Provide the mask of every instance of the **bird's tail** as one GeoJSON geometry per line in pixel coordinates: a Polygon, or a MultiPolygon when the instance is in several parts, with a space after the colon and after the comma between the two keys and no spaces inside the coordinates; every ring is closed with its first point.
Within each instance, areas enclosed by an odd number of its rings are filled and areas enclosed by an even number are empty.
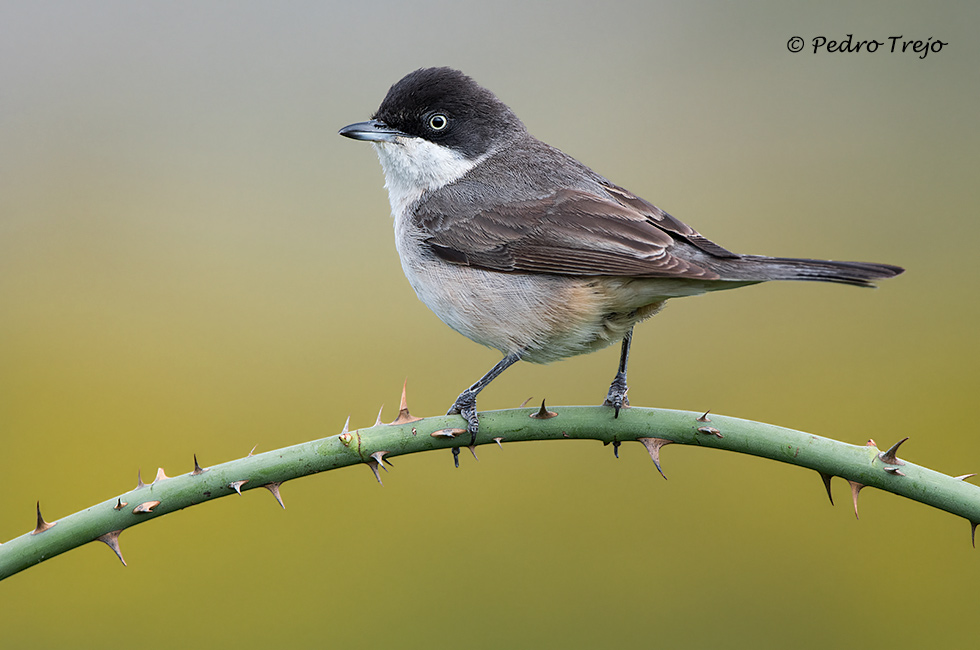
{"type": "Polygon", "coordinates": [[[858,286],[873,287],[873,280],[890,278],[902,273],[904,269],[897,266],[875,263],[786,258],[746,255],[739,258],[736,265],[741,273],[745,273],[748,279],[754,279],[747,276],[755,276],[758,281],[773,280],[798,280],[832,282],[858,286]]]}

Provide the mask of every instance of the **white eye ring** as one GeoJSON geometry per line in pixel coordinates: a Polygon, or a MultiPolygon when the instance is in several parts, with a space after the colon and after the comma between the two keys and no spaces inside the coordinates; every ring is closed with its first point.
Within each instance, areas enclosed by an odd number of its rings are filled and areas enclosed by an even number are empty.
{"type": "Polygon", "coordinates": [[[432,115],[429,119],[428,124],[431,129],[436,131],[440,131],[444,129],[448,126],[448,118],[444,114],[439,113],[432,115]]]}

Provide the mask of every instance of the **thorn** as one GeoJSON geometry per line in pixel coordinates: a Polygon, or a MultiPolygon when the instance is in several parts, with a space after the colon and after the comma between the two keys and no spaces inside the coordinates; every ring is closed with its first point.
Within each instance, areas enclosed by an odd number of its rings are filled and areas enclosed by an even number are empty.
{"type": "Polygon", "coordinates": [[[421,420],[422,419],[411,415],[407,403],[407,378],[403,384],[398,417],[390,424],[393,425],[397,425],[404,424],[421,420]]]}
{"type": "Polygon", "coordinates": [[[96,539],[103,542],[113,550],[124,566],[128,566],[121,552],[118,539],[122,530],[115,530],[98,537],[96,539]]]}
{"type": "Polygon", "coordinates": [[[372,457],[372,458],[366,461],[366,463],[369,467],[373,473],[379,484],[383,485],[378,469],[380,464],[377,460],[372,457]]]}
{"type": "Polygon", "coordinates": [[[138,478],[137,485],[135,489],[139,489],[145,487],[146,487],[146,485],[142,480],[141,476],[141,472],[138,468],[138,478]]]}
{"type": "Polygon", "coordinates": [[[247,457],[252,457],[256,448],[257,448],[257,445],[255,445],[250,451],[247,455],[247,457]]]}
{"type": "Polygon", "coordinates": [[[371,454],[371,458],[373,458],[379,465],[383,469],[387,472],[387,470],[384,466],[385,461],[390,465],[391,465],[390,461],[385,460],[384,456],[390,452],[387,451],[378,451],[371,454]]]}
{"type": "Polygon", "coordinates": [[[199,465],[198,460],[195,453],[194,456],[194,469],[191,473],[191,475],[199,475],[209,470],[204,469],[199,465]]]}
{"type": "Polygon", "coordinates": [[[858,500],[859,492],[866,486],[864,485],[853,481],[847,480],[851,488],[852,497],[856,519],[860,520],[859,519],[858,510],[858,500]]]}
{"type": "Polygon", "coordinates": [[[520,405],[519,408],[524,408],[533,398],[533,396],[532,396],[523,401],[520,405]]]}
{"type": "Polygon", "coordinates": [[[637,441],[642,443],[646,448],[658,471],[666,481],[666,477],[662,470],[659,457],[661,448],[666,445],[673,444],[674,441],[660,438],[637,438],[637,441]]]}
{"type": "Polygon", "coordinates": [[[865,447],[866,446],[878,448],[874,440],[873,439],[869,439],[866,443],[865,447]]]}
{"type": "Polygon", "coordinates": [[[889,473],[895,475],[900,476],[904,476],[906,475],[897,468],[899,467],[885,467],[884,470],[889,473]]]}
{"type": "Polygon", "coordinates": [[[163,468],[158,468],[156,476],[153,482],[156,483],[156,482],[166,480],[170,478],[164,472],[163,468]]]}
{"type": "Polygon", "coordinates": [[[121,498],[117,498],[117,502],[116,506],[113,507],[114,510],[120,510],[124,507],[128,505],[128,502],[123,502],[122,503],[121,498]]]}
{"type": "Polygon", "coordinates": [[[615,439],[612,443],[613,446],[614,456],[617,460],[619,457],[619,448],[621,444],[621,442],[615,439]]]}
{"type": "Polygon", "coordinates": [[[499,446],[497,447],[502,449],[501,441],[505,439],[501,437],[496,437],[492,439],[492,440],[499,446]]]}
{"type": "Polygon", "coordinates": [[[348,433],[349,429],[348,430],[349,424],[350,416],[348,416],[343,427],[341,434],[343,434],[348,433]]]}
{"type": "Polygon", "coordinates": [[[384,407],[384,405],[382,405],[378,413],[375,424],[374,426],[378,426],[382,424],[381,417],[382,412],[384,407]]]}
{"type": "Polygon", "coordinates": [[[697,432],[707,435],[712,435],[720,439],[724,437],[717,428],[704,426],[697,429],[697,432]]]}
{"type": "Polygon", "coordinates": [[[454,438],[459,435],[466,432],[466,429],[454,428],[446,428],[431,433],[430,436],[436,438],[454,438]]]}
{"type": "Polygon", "coordinates": [[[971,528],[972,526],[971,535],[971,540],[974,550],[976,547],[975,540],[978,523],[974,522],[971,522],[971,528]]]}
{"type": "Polygon", "coordinates": [[[831,489],[831,480],[834,476],[822,472],[818,472],[823,480],[829,498],[832,506],[834,505],[831,489]]]}
{"type": "Polygon", "coordinates": [[[476,461],[479,462],[479,460],[475,452],[476,444],[475,442],[471,442],[471,444],[467,446],[469,450],[473,456],[476,461]]]}
{"type": "Polygon", "coordinates": [[[558,414],[554,412],[548,410],[545,405],[545,400],[543,400],[540,408],[537,412],[530,414],[529,418],[530,417],[534,419],[549,419],[557,416],[558,414]]]}
{"type": "Polygon", "coordinates": [[[32,531],[31,535],[35,535],[43,532],[51,528],[57,524],[57,521],[48,523],[44,520],[41,514],[39,503],[39,500],[36,505],[37,511],[37,519],[35,531],[32,531]]]}
{"type": "Polygon", "coordinates": [[[241,496],[241,487],[250,481],[246,479],[244,480],[234,481],[228,484],[228,487],[233,490],[241,496]]]}
{"type": "Polygon", "coordinates": [[[133,514],[142,514],[151,513],[155,507],[157,507],[162,502],[158,501],[149,501],[140,504],[133,509],[133,514]]]}
{"type": "Polygon", "coordinates": [[[885,463],[892,465],[905,465],[904,461],[899,460],[896,456],[896,452],[900,445],[910,438],[905,437],[890,448],[885,452],[878,454],[878,458],[882,460],[885,463]]]}
{"type": "Polygon", "coordinates": [[[967,474],[955,477],[954,476],[954,480],[964,481],[965,479],[970,478],[977,475],[974,473],[970,473],[972,474],[967,474]]]}
{"type": "Polygon", "coordinates": [[[704,423],[712,421],[707,417],[711,410],[709,410],[695,420],[704,423]]]}
{"type": "Polygon", "coordinates": [[[285,507],[280,494],[279,488],[282,482],[272,482],[262,486],[270,491],[277,501],[282,508],[285,509],[285,507]]]}
{"type": "Polygon", "coordinates": [[[453,447],[452,450],[453,457],[455,468],[459,469],[459,448],[457,447],[453,447]]]}

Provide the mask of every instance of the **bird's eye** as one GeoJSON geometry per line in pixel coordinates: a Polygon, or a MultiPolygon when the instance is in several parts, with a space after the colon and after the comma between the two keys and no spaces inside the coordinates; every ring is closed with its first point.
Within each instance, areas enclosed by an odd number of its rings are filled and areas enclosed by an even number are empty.
{"type": "Polygon", "coordinates": [[[429,117],[428,124],[431,129],[435,131],[440,131],[444,129],[448,126],[448,118],[443,114],[437,113],[429,117]]]}

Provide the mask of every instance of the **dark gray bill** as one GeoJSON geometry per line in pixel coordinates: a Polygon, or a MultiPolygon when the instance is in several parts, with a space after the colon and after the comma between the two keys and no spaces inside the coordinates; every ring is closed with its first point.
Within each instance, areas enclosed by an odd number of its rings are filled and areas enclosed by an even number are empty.
{"type": "Polygon", "coordinates": [[[339,134],[343,136],[357,140],[377,142],[392,142],[398,137],[404,137],[406,134],[396,129],[390,127],[378,120],[372,120],[368,121],[351,124],[340,129],[339,134]]]}

